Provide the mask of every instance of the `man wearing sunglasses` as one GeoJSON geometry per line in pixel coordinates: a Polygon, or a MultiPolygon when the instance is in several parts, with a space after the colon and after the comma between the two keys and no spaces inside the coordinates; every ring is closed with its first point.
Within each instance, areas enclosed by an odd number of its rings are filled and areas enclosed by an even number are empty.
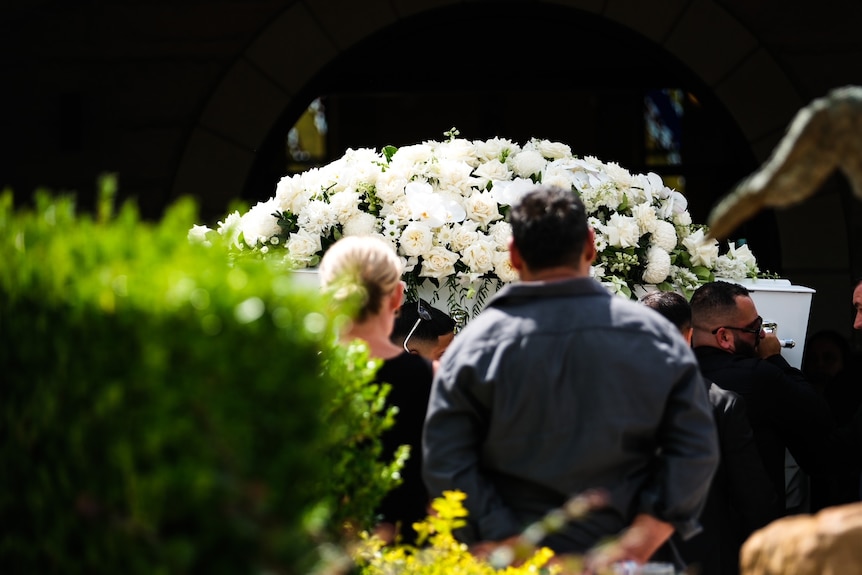
{"type": "Polygon", "coordinates": [[[811,477],[822,477],[859,470],[862,465],[862,416],[857,416],[846,426],[838,427],[825,400],[805,378],[801,371],[789,365],[780,354],[781,344],[774,333],[766,333],[762,328],[763,322],[747,289],[739,284],[718,281],[700,286],[690,300],[694,331],[692,344],[704,375],[723,388],[737,393],[745,399],[755,440],[768,475],[778,493],[785,493],[785,450],[789,451],[802,470],[811,477]]]}

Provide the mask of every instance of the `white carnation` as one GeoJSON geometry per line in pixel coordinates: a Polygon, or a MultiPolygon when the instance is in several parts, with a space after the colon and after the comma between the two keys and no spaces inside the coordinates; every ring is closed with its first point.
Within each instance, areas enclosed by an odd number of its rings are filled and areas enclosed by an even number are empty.
{"type": "Polygon", "coordinates": [[[704,266],[712,269],[718,256],[719,248],[717,241],[713,240],[709,240],[705,238],[703,229],[700,229],[683,239],[683,244],[691,255],[690,259],[692,266],[704,266]]]}
{"type": "Polygon", "coordinates": [[[188,241],[193,244],[203,245],[208,247],[212,245],[207,236],[213,231],[209,227],[202,225],[194,225],[189,231],[187,235],[188,241]]]}
{"type": "Polygon", "coordinates": [[[371,214],[357,211],[354,215],[344,222],[342,231],[344,236],[361,236],[375,234],[377,227],[377,218],[371,214]]]}
{"type": "Polygon", "coordinates": [[[637,245],[640,235],[638,224],[634,218],[629,216],[623,216],[618,213],[613,213],[606,224],[601,228],[607,238],[608,244],[615,247],[632,247],[637,245]]]}
{"type": "Polygon", "coordinates": [[[298,175],[282,177],[276,187],[275,197],[280,210],[289,212],[292,214],[297,214],[303,209],[310,199],[310,195],[307,191],[303,184],[302,178],[298,175]]]}
{"type": "Polygon", "coordinates": [[[657,216],[653,207],[648,204],[641,203],[643,204],[636,204],[631,208],[632,214],[638,224],[641,234],[650,232],[657,221],[657,216]]]}
{"type": "Polygon", "coordinates": [[[344,223],[359,213],[359,207],[360,193],[353,191],[344,191],[331,195],[329,203],[334,216],[338,222],[344,223]]]}
{"type": "Polygon", "coordinates": [[[268,242],[270,237],[281,233],[281,229],[278,225],[276,217],[272,215],[279,209],[276,198],[273,198],[265,202],[259,202],[243,215],[240,222],[241,231],[246,244],[252,247],[256,246],[259,242],[264,244],[268,242]]]}
{"type": "Polygon", "coordinates": [[[377,197],[387,204],[392,204],[399,198],[404,197],[404,191],[409,181],[405,175],[392,170],[388,170],[378,176],[375,190],[377,197]]]}

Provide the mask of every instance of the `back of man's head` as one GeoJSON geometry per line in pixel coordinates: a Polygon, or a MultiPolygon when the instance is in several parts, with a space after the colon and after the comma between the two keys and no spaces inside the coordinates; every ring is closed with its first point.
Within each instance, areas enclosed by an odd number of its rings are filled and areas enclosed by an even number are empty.
{"type": "Polygon", "coordinates": [[[722,323],[727,317],[737,311],[737,297],[751,297],[748,289],[738,284],[721,281],[715,281],[701,285],[693,294],[690,301],[692,318],[694,325],[704,328],[722,323]]]}
{"type": "Polygon", "coordinates": [[[440,309],[433,307],[424,300],[404,302],[401,307],[398,316],[395,321],[390,337],[391,342],[401,345],[415,325],[415,329],[410,337],[410,341],[422,341],[436,345],[439,337],[454,332],[456,325],[454,319],[440,309]],[[430,315],[432,319],[419,321],[420,317],[418,310],[420,304],[430,315]]]}
{"type": "Polygon", "coordinates": [[[641,298],[640,302],[649,307],[657,311],[677,327],[684,336],[687,336],[692,324],[692,314],[690,305],[683,295],[676,292],[662,291],[649,292],[641,298]]]}
{"type": "Polygon", "coordinates": [[[561,188],[550,186],[539,186],[524,195],[509,211],[509,220],[511,224],[513,241],[525,264],[533,271],[566,265],[577,266],[584,247],[585,240],[588,236],[588,224],[585,208],[578,194],[561,188]]]}

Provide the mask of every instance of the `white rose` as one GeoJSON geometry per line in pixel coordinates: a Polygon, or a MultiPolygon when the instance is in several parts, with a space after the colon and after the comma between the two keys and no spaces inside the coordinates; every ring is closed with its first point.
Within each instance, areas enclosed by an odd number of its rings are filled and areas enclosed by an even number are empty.
{"type": "Polygon", "coordinates": [[[503,282],[512,282],[518,279],[519,277],[518,271],[512,266],[509,251],[496,251],[493,256],[494,262],[494,272],[503,282]]]}
{"type": "Polygon", "coordinates": [[[691,255],[690,259],[692,266],[704,266],[708,268],[712,268],[718,256],[719,248],[717,240],[707,240],[704,236],[704,232],[702,228],[683,239],[683,244],[691,255]]]}
{"type": "Polygon", "coordinates": [[[746,243],[739,247],[734,247],[733,243],[729,243],[729,249],[728,256],[732,258],[743,262],[743,263],[750,271],[755,272],[759,271],[756,259],[754,255],[746,243]]]}
{"type": "Polygon", "coordinates": [[[402,253],[408,256],[422,256],[430,252],[433,244],[433,234],[430,228],[425,224],[421,222],[412,222],[403,229],[400,239],[400,244],[402,253]]]}
{"type": "Polygon", "coordinates": [[[669,252],[676,248],[678,241],[675,227],[669,222],[662,220],[657,220],[652,224],[651,235],[651,243],[669,252]]]}
{"type": "Polygon", "coordinates": [[[525,150],[507,158],[507,163],[516,175],[525,178],[529,178],[534,175],[541,174],[547,163],[547,162],[538,151],[525,150]]]}
{"type": "Polygon", "coordinates": [[[500,213],[498,204],[491,194],[487,192],[475,192],[464,201],[467,215],[470,219],[479,223],[483,228],[487,226],[492,222],[500,219],[503,217],[500,213]]]}
{"type": "Polygon", "coordinates": [[[506,164],[497,159],[495,158],[479,165],[475,170],[473,175],[478,179],[476,186],[484,190],[489,182],[500,181],[506,181],[510,180],[512,173],[508,168],[506,164]]]}
{"type": "Polygon", "coordinates": [[[657,246],[651,246],[647,253],[646,260],[646,267],[643,276],[643,281],[648,284],[657,284],[662,282],[666,279],[670,272],[671,261],[669,253],[663,249],[657,246]]]}
{"type": "Polygon", "coordinates": [[[357,212],[346,221],[343,225],[343,236],[357,236],[370,235],[376,232],[377,224],[377,218],[371,214],[362,212],[357,212]]]}
{"type": "Polygon", "coordinates": [[[609,245],[617,247],[632,247],[637,245],[640,235],[638,224],[633,217],[627,216],[623,216],[618,213],[613,213],[609,219],[607,224],[601,228],[606,237],[609,245]]]}
{"type": "Polygon", "coordinates": [[[692,223],[692,219],[690,213],[687,211],[679,213],[673,213],[673,221],[676,225],[683,226],[690,226],[692,223]]]}
{"type": "Polygon", "coordinates": [[[541,140],[536,143],[536,149],[544,158],[553,159],[563,158],[571,155],[571,150],[570,146],[557,142],[553,142],[546,140],[541,140]]]}
{"type": "Polygon", "coordinates": [[[303,264],[307,266],[311,259],[319,253],[322,249],[320,236],[316,234],[310,233],[304,230],[301,230],[295,233],[291,233],[286,245],[289,256],[292,261],[297,264],[303,264]]]}
{"type": "Polygon", "coordinates": [[[494,255],[496,251],[493,242],[483,239],[479,239],[465,248],[462,252],[461,260],[469,267],[471,272],[476,273],[485,273],[494,269],[494,255]]]}
{"type": "Polygon", "coordinates": [[[635,205],[631,208],[633,216],[637,222],[641,233],[642,234],[652,231],[653,226],[657,221],[656,213],[653,207],[647,204],[640,203],[635,205]]]}
{"type": "Polygon", "coordinates": [[[457,224],[453,226],[450,244],[450,249],[457,252],[461,252],[468,246],[479,239],[479,235],[476,222],[467,221],[461,224],[457,224]]]}
{"type": "Polygon", "coordinates": [[[423,257],[421,270],[419,275],[422,277],[445,278],[455,273],[454,265],[458,260],[458,255],[440,246],[435,246],[428,251],[423,257]]]}

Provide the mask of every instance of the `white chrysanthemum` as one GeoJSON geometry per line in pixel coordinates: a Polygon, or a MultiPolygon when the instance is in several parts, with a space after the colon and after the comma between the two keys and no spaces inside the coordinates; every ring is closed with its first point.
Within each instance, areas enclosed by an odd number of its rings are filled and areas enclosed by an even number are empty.
{"type": "Polygon", "coordinates": [[[531,150],[524,150],[507,158],[507,163],[515,174],[520,177],[527,178],[542,173],[547,163],[539,152],[531,150]]]}
{"type": "Polygon", "coordinates": [[[620,215],[619,213],[613,213],[602,229],[606,237],[609,245],[616,247],[632,247],[637,245],[640,235],[638,224],[633,217],[620,215]]]}
{"type": "Polygon", "coordinates": [[[303,266],[308,266],[310,262],[322,249],[320,235],[308,232],[304,230],[300,230],[295,233],[291,233],[286,244],[286,248],[289,254],[289,259],[295,264],[303,266]]]}
{"type": "Polygon", "coordinates": [[[657,221],[657,216],[655,210],[651,205],[643,203],[636,204],[631,207],[632,215],[638,223],[639,229],[641,234],[647,233],[652,231],[654,225],[657,221]]]}
{"type": "Polygon", "coordinates": [[[491,225],[488,230],[488,237],[491,238],[496,245],[498,250],[503,251],[508,250],[508,245],[512,235],[512,228],[510,223],[503,221],[498,221],[491,225]]]}
{"type": "Polygon", "coordinates": [[[297,222],[300,228],[312,233],[324,236],[328,234],[330,229],[337,223],[337,218],[335,212],[330,204],[322,200],[313,200],[306,206],[298,216],[297,222]]]}
{"type": "Polygon", "coordinates": [[[648,284],[657,284],[663,282],[668,276],[670,272],[671,261],[669,253],[656,245],[649,248],[646,257],[646,266],[643,275],[643,281],[648,284]]]}
{"type": "Polygon", "coordinates": [[[474,175],[477,179],[476,186],[481,189],[486,189],[488,182],[501,181],[507,181],[511,178],[512,173],[508,168],[506,164],[495,158],[479,165],[474,171],[474,175]]]}
{"type": "Polygon", "coordinates": [[[597,253],[603,252],[608,246],[608,241],[606,235],[601,231],[603,227],[600,223],[599,225],[600,227],[593,227],[595,234],[595,246],[597,253]]]}
{"type": "Polygon", "coordinates": [[[669,222],[662,220],[657,220],[653,223],[651,231],[651,243],[669,252],[676,248],[678,241],[675,227],[669,222]]]}
{"type": "Polygon", "coordinates": [[[211,243],[207,237],[209,233],[214,232],[210,228],[204,225],[194,225],[187,234],[187,238],[190,243],[198,245],[211,246],[211,243]]]}
{"type": "Polygon", "coordinates": [[[699,229],[682,240],[683,244],[691,255],[690,259],[692,266],[704,266],[712,269],[718,256],[719,249],[718,242],[713,239],[706,239],[704,233],[703,229],[699,229]]]}
{"type": "Polygon", "coordinates": [[[376,217],[371,214],[357,211],[356,213],[343,223],[342,231],[344,236],[359,236],[370,235],[376,233],[378,221],[376,217]]]}
{"type": "Polygon", "coordinates": [[[461,260],[467,265],[471,272],[480,274],[492,271],[494,267],[495,244],[481,235],[475,242],[465,248],[462,252],[461,260]]]}
{"type": "Polygon", "coordinates": [[[725,278],[735,280],[742,279],[747,277],[748,269],[743,261],[729,258],[725,255],[717,257],[713,271],[716,277],[725,278]]]}
{"type": "Polygon", "coordinates": [[[479,234],[477,231],[478,226],[476,222],[467,221],[453,226],[450,244],[450,249],[457,252],[462,252],[468,246],[479,239],[479,234]]]}
{"type": "Polygon", "coordinates": [[[545,158],[552,160],[571,156],[571,149],[568,145],[558,142],[554,142],[547,140],[539,140],[534,141],[535,149],[545,158]]]}
{"type": "Polygon", "coordinates": [[[521,146],[510,140],[496,137],[491,139],[483,141],[475,141],[474,144],[476,150],[477,158],[480,162],[486,162],[492,160],[504,161],[504,156],[516,154],[521,151],[521,146]]]}
{"type": "Polygon", "coordinates": [[[500,213],[498,204],[492,195],[488,192],[476,192],[464,201],[467,217],[476,222],[482,227],[486,227],[492,222],[500,219],[503,217],[500,213]]]}
{"type": "Polygon", "coordinates": [[[263,244],[267,243],[270,237],[281,233],[281,228],[277,225],[277,220],[272,214],[278,210],[277,200],[273,198],[267,201],[258,203],[242,216],[240,223],[241,231],[246,244],[252,247],[256,246],[259,242],[263,244]]]}
{"type": "Polygon", "coordinates": [[[421,269],[419,275],[422,277],[445,278],[455,273],[454,265],[459,259],[458,255],[440,246],[436,246],[432,248],[423,256],[421,269]]]}
{"type": "Polygon", "coordinates": [[[337,221],[343,224],[354,216],[359,213],[358,205],[359,207],[360,193],[353,191],[342,191],[331,196],[329,201],[333,214],[337,221]]]}
{"type": "Polygon", "coordinates": [[[402,232],[400,240],[401,252],[408,256],[421,256],[427,253],[431,250],[433,243],[433,234],[430,227],[422,222],[412,222],[406,226],[402,232]]]}
{"type": "Polygon", "coordinates": [[[512,282],[518,279],[519,277],[518,271],[512,266],[509,252],[505,251],[498,251],[493,254],[494,264],[494,272],[501,281],[508,282],[512,282]]]}

